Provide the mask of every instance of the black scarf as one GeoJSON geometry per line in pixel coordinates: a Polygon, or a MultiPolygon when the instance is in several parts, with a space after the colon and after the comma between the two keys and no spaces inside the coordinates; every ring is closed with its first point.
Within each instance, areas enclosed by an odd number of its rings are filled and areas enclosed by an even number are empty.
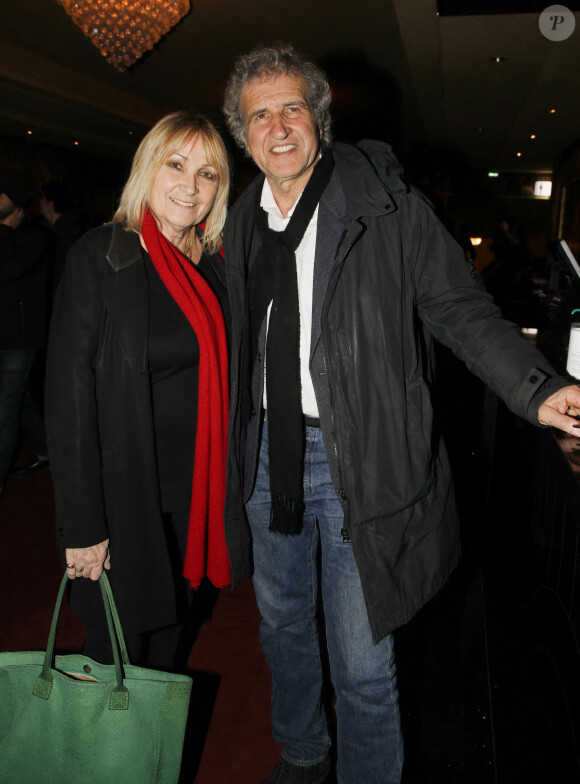
{"type": "Polygon", "coordinates": [[[295,252],[300,244],[330,178],[334,164],[332,153],[327,150],[315,166],[293,214],[285,230],[277,233],[269,228],[267,215],[258,202],[256,208],[256,222],[262,241],[262,245],[253,263],[248,282],[248,294],[250,318],[250,367],[254,366],[258,344],[258,336],[270,302],[272,306],[268,327],[266,351],[267,362],[266,383],[268,406],[269,464],[271,503],[270,530],[290,535],[300,534],[304,509],[303,492],[303,472],[305,432],[301,400],[300,367],[300,335],[298,291],[295,252]]]}

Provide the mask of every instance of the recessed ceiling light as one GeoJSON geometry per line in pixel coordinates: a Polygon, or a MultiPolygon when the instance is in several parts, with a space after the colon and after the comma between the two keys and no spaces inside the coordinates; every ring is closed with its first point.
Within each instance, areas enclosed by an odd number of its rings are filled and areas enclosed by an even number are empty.
{"type": "Polygon", "coordinates": [[[517,157],[522,157],[522,153],[521,152],[517,152],[517,157]]]}
{"type": "Polygon", "coordinates": [[[499,56],[492,57],[488,59],[492,62],[498,63],[502,63],[507,61],[507,57],[499,56]]]}
{"type": "Polygon", "coordinates": [[[535,140],[536,139],[536,135],[535,134],[531,134],[530,137],[531,140],[535,140]]]}
{"type": "Polygon", "coordinates": [[[489,171],[488,173],[488,177],[492,178],[496,178],[499,177],[499,173],[495,171],[489,171]]]}
{"type": "Polygon", "coordinates": [[[556,109],[554,108],[553,107],[550,111],[551,114],[555,114],[556,113],[556,109]]]}
{"type": "Polygon", "coordinates": [[[30,130],[28,130],[27,133],[28,135],[32,135],[32,131],[30,130]]]}
{"type": "Polygon", "coordinates": [[[78,140],[77,142],[76,140],[74,143],[75,146],[78,146],[79,144],[78,140]]]}

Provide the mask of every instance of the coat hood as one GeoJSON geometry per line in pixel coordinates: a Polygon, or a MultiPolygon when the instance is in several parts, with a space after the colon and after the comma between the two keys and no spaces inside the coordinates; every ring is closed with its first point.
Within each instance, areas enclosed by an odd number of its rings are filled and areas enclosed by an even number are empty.
{"type": "Polygon", "coordinates": [[[389,145],[383,142],[372,140],[362,140],[355,146],[339,143],[332,146],[338,173],[343,183],[348,183],[348,187],[344,187],[348,214],[355,219],[367,215],[377,215],[389,213],[394,207],[392,194],[409,192],[409,187],[403,179],[403,169],[389,145]]]}

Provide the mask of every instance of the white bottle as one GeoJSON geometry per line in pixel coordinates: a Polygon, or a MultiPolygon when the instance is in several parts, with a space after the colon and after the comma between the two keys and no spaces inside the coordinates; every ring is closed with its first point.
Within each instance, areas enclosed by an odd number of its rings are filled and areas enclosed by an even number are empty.
{"type": "Polygon", "coordinates": [[[576,322],[571,324],[568,351],[566,369],[568,373],[576,379],[580,379],[580,323],[576,322]]]}

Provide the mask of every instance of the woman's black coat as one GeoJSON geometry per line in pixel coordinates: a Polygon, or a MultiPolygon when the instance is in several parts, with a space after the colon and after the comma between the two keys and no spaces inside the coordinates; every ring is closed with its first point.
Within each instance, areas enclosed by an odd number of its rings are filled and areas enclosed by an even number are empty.
{"type": "MultiPolygon", "coordinates": [[[[148,362],[149,297],[144,258],[138,236],[119,225],[107,225],[88,233],[72,247],[55,301],[49,339],[46,411],[50,461],[55,491],[58,542],[62,549],[88,547],[110,538],[111,567],[109,575],[125,633],[131,634],[159,628],[177,621],[175,578],[163,529],[155,451],[151,389],[148,362]]],[[[74,581],[71,600],[73,608],[82,618],[99,618],[101,601],[97,586],[84,579],[74,581]]]]}

